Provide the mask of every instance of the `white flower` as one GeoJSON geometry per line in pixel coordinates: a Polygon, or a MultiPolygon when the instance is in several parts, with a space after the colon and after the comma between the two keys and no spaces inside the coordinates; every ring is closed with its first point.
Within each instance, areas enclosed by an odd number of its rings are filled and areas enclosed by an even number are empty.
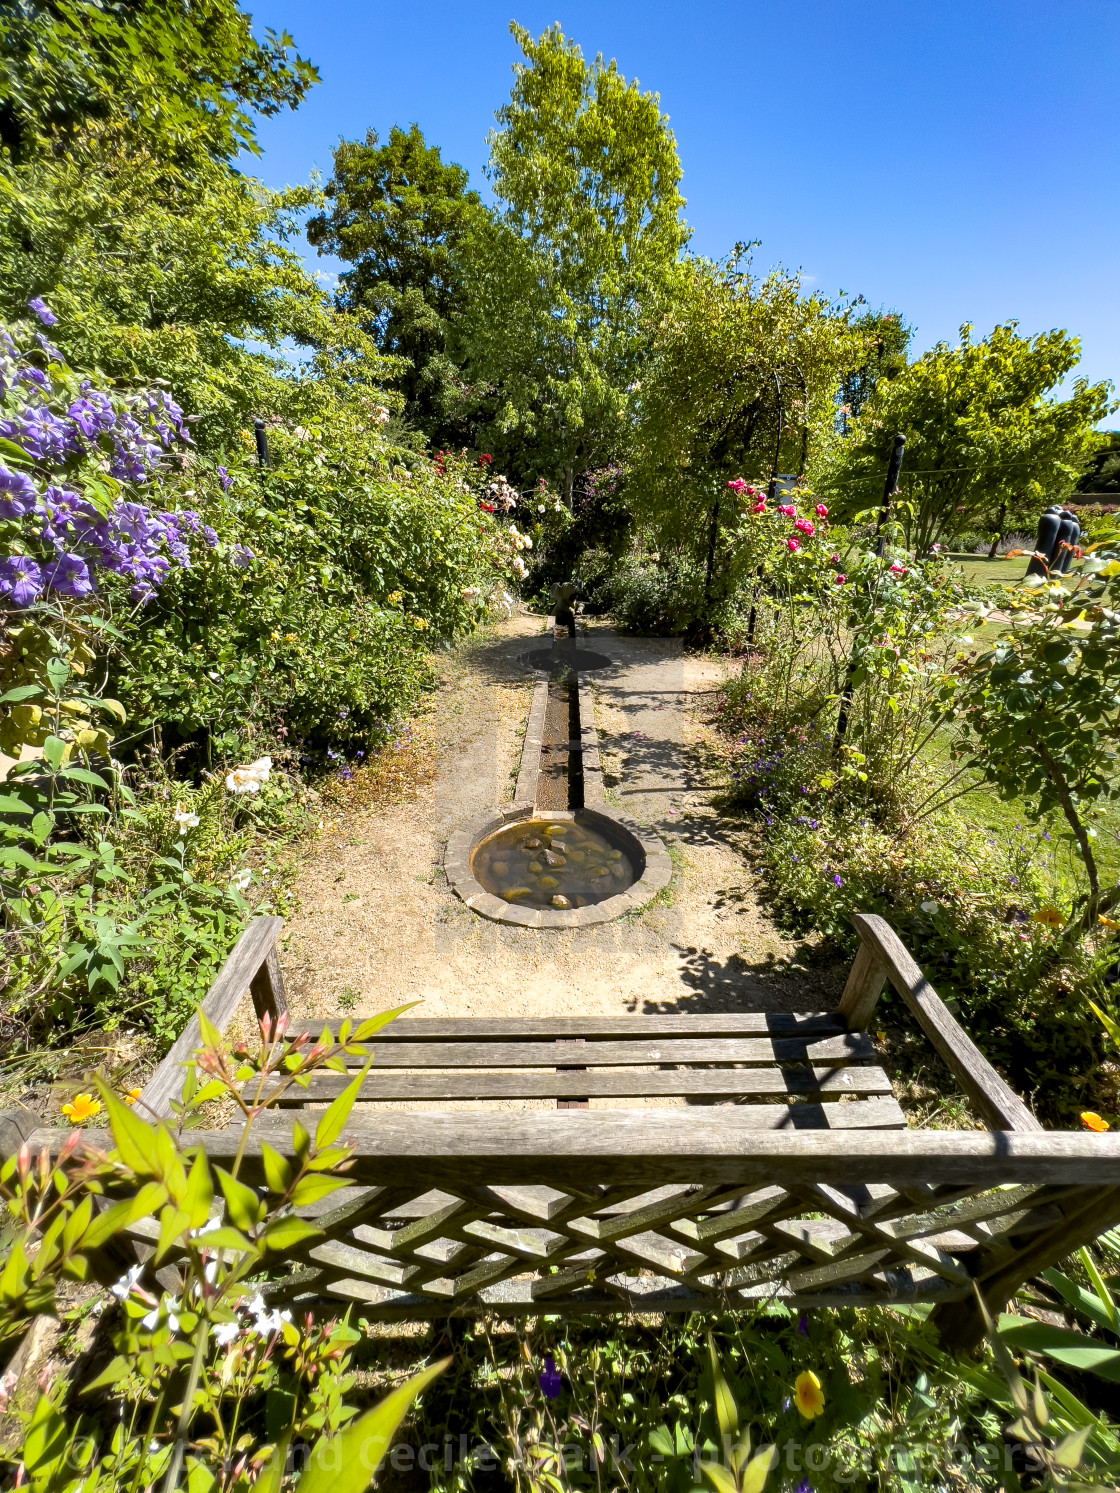
{"type": "Polygon", "coordinates": [[[546,510],[546,506],[543,502],[537,505],[537,512],[543,514],[546,510]]]}
{"type": "Polygon", "coordinates": [[[131,1267],[111,1288],[111,1293],[123,1302],[129,1295],[143,1273],[143,1265],[139,1264],[131,1267]]]}
{"type": "Polygon", "coordinates": [[[522,547],[531,550],[533,547],[533,540],[527,535],[522,537],[522,547]]]}
{"type": "Polygon", "coordinates": [[[226,788],[231,793],[256,795],[259,791],[261,786],[268,778],[271,767],[271,756],[265,756],[246,767],[237,767],[226,776],[226,788]]]}
{"type": "Polygon", "coordinates": [[[178,801],[172,819],[179,827],[179,832],[181,836],[186,834],[188,829],[196,828],[199,824],[199,815],[189,812],[183,801],[178,801]]]}
{"type": "Polygon", "coordinates": [[[920,906],[922,911],[928,914],[935,914],[940,908],[940,904],[935,900],[924,901],[920,906]]]}
{"type": "Polygon", "coordinates": [[[291,1311],[275,1311],[270,1314],[262,1297],[258,1292],[249,1305],[249,1311],[254,1314],[253,1330],[263,1337],[269,1336],[273,1333],[280,1331],[283,1323],[291,1321],[291,1311]]]}
{"type": "Polygon", "coordinates": [[[177,1333],[179,1329],[179,1318],[177,1314],[179,1309],[179,1303],[177,1299],[164,1297],[151,1311],[142,1318],[142,1325],[150,1331],[154,1331],[160,1323],[161,1319],[165,1319],[172,1334],[177,1333]]]}
{"type": "Polygon", "coordinates": [[[249,885],[252,878],[250,869],[241,869],[232,879],[232,884],[238,892],[244,892],[249,885]]]}
{"type": "Polygon", "coordinates": [[[527,568],[524,561],[519,556],[515,556],[512,562],[512,568],[519,577],[524,578],[527,574],[527,568]]]}
{"type": "Polygon", "coordinates": [[[390,413],[388,409],[381,406],[376,406],[373,412],[375,420],[381,424],[387,423],[390,418],[390,413]]]}
{"type": "Polygon", "coordinates": [[[475,601],[480,594],[479,588],[475,587],[468,587],[462,589],[462,595],[465,601],[475,601]]]}
{"type": "Polygon", "coordinates": [[[234,1320],[233,1322],[217,1324],[213,1329],[213,1337],[220,1346],[228,1346],[239,1334],[241,1330],[240,1325],[234,1320]]]}

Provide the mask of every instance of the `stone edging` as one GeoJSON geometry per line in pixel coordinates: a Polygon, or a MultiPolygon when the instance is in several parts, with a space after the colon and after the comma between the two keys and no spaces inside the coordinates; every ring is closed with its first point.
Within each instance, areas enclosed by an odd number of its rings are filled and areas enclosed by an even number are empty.
{"type": "Polygon", "coordinates": [[[449,886],[476,913],[495,922],[529,928],[560,929],[586,927],[609,922],[639,908],[670,883],[673,866],[663,842],[656,834],[628,817],[604,805],[589,805],[581,811],[533,811],[532,804],[518,803],[505,810],[481,816],[451,835],[442,861],[449,886]],[[641,876],[630,888],[598,903],[571,909],[536,909],[517,906],[487,891],[476,879],[471,868],[471,855],[480,842],[510,823],[532,819],[555,822],[582,822],[595,829],[602,820],[605,833],[641,865],[641,876]]]}

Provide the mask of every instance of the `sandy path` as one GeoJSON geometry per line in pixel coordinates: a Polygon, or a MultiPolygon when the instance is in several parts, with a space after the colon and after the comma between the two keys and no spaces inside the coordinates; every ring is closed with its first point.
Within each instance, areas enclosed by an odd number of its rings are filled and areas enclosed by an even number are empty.
{"type": "Polygon", "coordinates": [[[423,999],[422,1015],[543,1015],[770,1010],[834,1003],[838,987],[831,975],[788,971],[796,948],[778,934],[756,901],[750,870],[712,807],[695,717],[721,679],[721,664],[711,659],[684,657],[676,640],[626,638],[597,626],[587,644],[613,661],[595,677],[597,723],[605,756],[609,800],[657,829],[670,845],[677,867],[669,896],[616,923],[585,930],[526,930],[490,924],[469,912],[447,889],[439,863],[448,834],[466,820],[511,799],[534,676],[516,659],[542,631],[541,620],[520,616],[501,626],[493,640],[469,651],[450,672],[460,677],[439,695],[418,729],[432,741],[436,775],[413,798],[385,809],[342,811],[312,848],[296,885],[301,908],[290,923],[283,959],[294,1011],[306,1018],[371,1011],[423,999]]]}

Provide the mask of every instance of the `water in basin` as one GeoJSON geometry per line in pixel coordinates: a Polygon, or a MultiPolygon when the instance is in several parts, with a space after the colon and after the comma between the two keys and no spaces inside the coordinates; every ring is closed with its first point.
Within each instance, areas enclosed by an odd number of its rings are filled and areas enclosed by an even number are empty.
{"type": "Polygon", "coordinates": [[[581,824],[529,820],[510,825],[483,841],[474,851],[471,864],[476,879],[488,891],[516,905],[540,909],[576,908],[602,901],[630,887],[637,878],[630,858],[601,833],[581,824]]]}

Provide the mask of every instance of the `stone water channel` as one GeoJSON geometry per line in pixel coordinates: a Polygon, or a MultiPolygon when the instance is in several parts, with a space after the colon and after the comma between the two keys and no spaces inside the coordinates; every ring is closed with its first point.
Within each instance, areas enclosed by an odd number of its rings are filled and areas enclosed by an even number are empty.
{"type": "Polygon", "coordinates": [[[589,671],[611,667],[612,659],[581,646],[576,623],[549,618],[550,644],[523,654],[521,659],[538,672],[512,808],[473,822],[450,837],[443,863],[449,885],[473,911],[494,921],[534,927],[579,927],[612,920],[642,905],[669,883],[672,865],[661,838],[605,804],[589,671]]]}

